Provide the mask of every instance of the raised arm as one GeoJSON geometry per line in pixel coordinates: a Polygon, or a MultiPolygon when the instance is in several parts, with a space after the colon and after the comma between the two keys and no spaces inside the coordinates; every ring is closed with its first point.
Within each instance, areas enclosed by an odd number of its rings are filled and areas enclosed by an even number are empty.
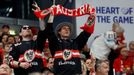
{"type": "MultiPolygon", "coordinates": [[[[41,31],[45,30],[45,24],[44,19],[40,18],[39,19],[39,26],[41,31]]],[[[41,11],[39,6],[38,6],[36,2],[35,2],[31,5],[35,8],[31,9],[35,12],[37,12],[41,11]]]]}
{"type": "Polygon", "coordinates": [[[53,23],[54,19],[54,15],[50,14],[48,21],[48,23],[53,23]]]}
{"type": "MultiPolygon", "coordinates": [[[[51,9],[53,9],[54,6],[56,5],[51,6],[50,9],[48,11],[46,11],[46,13],[50,13],[47,23],[44,22],[44,19],[45,17],[43,17],[43,18],[39,17],[39,27],[40,27],[40,31],[39,30],[38,37],[37,37],[37,49],[42,51],[44,49],[44,43],[46,41],[47,38],[49,39],[49,42],[51,38],[53,38],[53,37],[51,37],[51,35],[54,35],[54,32],[53,31],[55,31],[53,30],[53,21],[54,21],[54,15],[49,12],[52,12],[52,10],[51,9]]],[[[34,14],[37,16],[39,11],[40,12],[41,11],[36,2],[33,5],[36,8],[32,10],[34,11],[34,14]]],[[[54,37],[55,38],[55,37],[54,37]]],[[[52,40],[53,41],[53,40],[52,40]]],[[[51,44],[51,43],[50,44],[51,44]]]]}
{"type": "Polygon", "coordinates": [[[79,47],[78,45],[80,51],[82,47],[83,48],[86,43],[87,43],[88,39],[94,31],[95,21],[95,14],[91,14],[93,15],[89,15],[87,22],[84,24],[85,25],[80,28],[83,29],[83,33],[82,31],[79,36],[75,39],[75,42],[78,43],[79,47]],[[81,40],[83,41],[80,41],[81,40]]]}
{"type": "Polygon", "coordinates": [[[50,14],[47,25],[45,31],[46,29],[48,37],[49,43],[49,47],[51,51],[51,54],[54,55],[55,51],[56,50],[57,50],[58,45],[57,47],[58,43],[57,45],[58,40],[54,32],[53,24],[54,18],[55,17],[51,14],[50,14]]]}
{"type": "MultiPolygon", "coordinates": [[[[44,10],[42,14],[38,14],[43,11],[39,9],[41,8],[36,4],[38,3],[35,2],[31,5],[35,8],[31,9],[33,10],[35,15],[37,16],[38,15],[43,16],[45,14],[46,17],[51,11],[52,13],[52,11],[55,6],[56,5],[53,5],[50,7],[51,8],[45,11],[44,10]]],[[[46,23],[44,21],[44,17],[42,18],[43,17],[39,17],[39,26],[41,31],[45,30],[45,27],[46,23]]],[[[53,23],[54,17],[51,13],[48,20],[48,23],[53,23]]]]}

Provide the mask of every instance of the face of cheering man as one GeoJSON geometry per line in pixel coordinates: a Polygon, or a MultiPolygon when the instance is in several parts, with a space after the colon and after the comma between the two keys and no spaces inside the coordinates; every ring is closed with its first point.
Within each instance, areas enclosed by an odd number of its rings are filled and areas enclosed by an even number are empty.
{"type": "Polygon", "coordinates": [[[69,26],[65,25],[63,26],[62,26],[58,32],[58,33],[62,39],[68,39],[70,36],[71,30],[69,26]]]}
{"type": "Polygon", "coordinates": [[[24,25],[21,29],[20,36],[25,37],[32,37],[32,34],[31,27],[27,26],[29,25],[24,25]]]}

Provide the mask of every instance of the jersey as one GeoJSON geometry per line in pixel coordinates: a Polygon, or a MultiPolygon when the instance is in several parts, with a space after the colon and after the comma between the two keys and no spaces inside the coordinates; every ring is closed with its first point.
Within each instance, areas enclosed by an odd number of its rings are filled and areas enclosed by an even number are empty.
{"type": "Polygon", "coordinates": [[[82,74],[81,64],[80,53],[79,51],[82,49],[87,42],[87,41],[90,36],[92,34],[85,31],[81,32],[79,36],[75,39],[66,39],[68,40],[61,39],[56,36],[54,32],[53,27],[51,23],[49,23],[46,28],[47,34],[48,32],[49,47],[51,51],[51,52],[55,59],[54,62],[54,71],[55,75],[69,75],[82,74]]]}
{"type": "MultiPolygon", "coordinates": [[[[37,72],[41,72],[44,66],[43,63],[42,56],[43,58],[42,53],[42,49],[41,51],[42,46],[41,45],[39,45],[43,43],[41,39],[41,42],[39,38],[42,36],[45,36],[45,34],[38,33],[37,41],[29,40],[31,41],[22,41],[19,43],[13,45],[12,50],[10,53],[10,58],[11,56],[10,64],[12,60],[13,61],[24,62],[28,62],[33,66],[26,69],[21,68],[19,67],[20,68],[16,68],[12,67],[14,68],[15,75],[28,75],[28,73],[37,72]]],[[[45,39],[46,38],[42,39],[45,40],[45,39]]]]}

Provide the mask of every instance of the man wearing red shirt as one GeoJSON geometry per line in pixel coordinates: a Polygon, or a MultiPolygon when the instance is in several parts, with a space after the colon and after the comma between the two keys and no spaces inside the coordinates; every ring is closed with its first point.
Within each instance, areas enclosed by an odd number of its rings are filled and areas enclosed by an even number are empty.
{"type": "Polygon", "coordinates": [[[122,75],[123,74],[130,75],[131,71],[132,71],[131,66],[132,68],[132,63],[130,59],[128,57],[128,52],[127,48],[122,48],[120,53],[119,57],[115,59],[114,64],[113,66],[115,71],[115,75],[122,75]]]}
{"type": "Polygon", "coordinates": [[[134,41],[131,41],[129,44],[129,50],[130,50],[128,55],[130,60],[131,60],[133,64],[132,71],[133,75],[134,73],[134,41]]]}

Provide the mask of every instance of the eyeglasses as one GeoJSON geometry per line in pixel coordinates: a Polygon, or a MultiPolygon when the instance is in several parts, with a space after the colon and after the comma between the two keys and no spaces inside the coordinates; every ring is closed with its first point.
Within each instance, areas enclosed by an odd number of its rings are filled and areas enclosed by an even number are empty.
{"type": "Polygon", "coordinates": [[[22,27],[22,29],[26,30],[27,29],[31,29],[31,27],[22,27]]]}

